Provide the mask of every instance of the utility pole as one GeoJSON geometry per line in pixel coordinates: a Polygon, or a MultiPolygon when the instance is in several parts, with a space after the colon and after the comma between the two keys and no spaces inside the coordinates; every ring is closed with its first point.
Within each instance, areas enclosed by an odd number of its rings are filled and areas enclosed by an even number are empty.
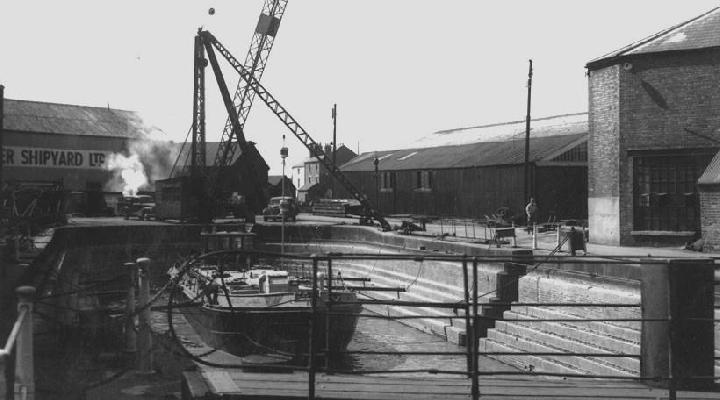
{"type": "Polygon", "coordinates": [[[530,173],[529,162],[530,132],[531,110],[532,77],[533,75],[532,58],[529,61],[529,67],[527,87],[527,104],[526,125],[525,144],[524,167],[524,199],[522,205],[524,206],[525,202],[529,201],[529,197],[531,197],[530,179],[529,178],[530,173]]]}
{"type": "MultiPolygon", "coordinates": [[[[332,162],[337,168],[336,159],[336,154],[337,146],[336,148],[337,139],[336,141],[337,125],[337,104],[334,104],[332,109],[333,129],[333,137],[332,144],[333,142],[332,154],[332,162]]],[[[334,177],[331,181],[331,188],[332,198],[335,198],[334,183],[334,177]]]]}
{"type": "Polygon", "coordinates": [[[4,86],[0,84],[0,189],[2,188],[3,176],[4,164],[4,160],[5,154],[3,145],[4,133],[4,86]]]}

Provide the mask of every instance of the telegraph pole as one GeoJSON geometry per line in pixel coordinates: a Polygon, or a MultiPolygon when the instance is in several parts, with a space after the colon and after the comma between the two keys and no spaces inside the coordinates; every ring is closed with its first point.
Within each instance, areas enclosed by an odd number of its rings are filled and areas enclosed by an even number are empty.
{"type": "Polygon", "coordinates": [[[527,108],[526,121],[525,144],[524,167],[524,199],[522,205],[524,206],[525,202],[529,201],[529,197],[531,196],[530,181],[529,177],[530,173],[529,162],[530,132],[531,110],[532,77],[533,75],[532,58],[529,61],[529,67],[527,87],[527,108]]]}
{"type": "MultiPolygon", "coordinates": [[[[337,104],[334,104],[332,109],[333,129],[333,137],[332,144],[333,142],[332,155],[332,162],[337,168],[336,159],[336,152],[337,146],[336,148],[337,139],[336,141],[337,125],[337,104]]],[[[334,183],[334,177],[331,181],[331,188],[332,198],[335,198],[334,183]]]]}

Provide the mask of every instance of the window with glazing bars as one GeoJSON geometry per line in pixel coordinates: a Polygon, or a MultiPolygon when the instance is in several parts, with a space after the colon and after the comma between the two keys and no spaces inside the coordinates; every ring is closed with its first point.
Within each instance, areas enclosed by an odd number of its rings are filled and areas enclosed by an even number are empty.
{"type": "Polygon", "coordinates": [[[662,155],[638,156],[633,158],[634,168],[634,230],[665,231],[695,231],[699,229],[699,204],[696,186],[697,180],[711,159],[711,155],[678,155],[672,156],[662,155]]]}

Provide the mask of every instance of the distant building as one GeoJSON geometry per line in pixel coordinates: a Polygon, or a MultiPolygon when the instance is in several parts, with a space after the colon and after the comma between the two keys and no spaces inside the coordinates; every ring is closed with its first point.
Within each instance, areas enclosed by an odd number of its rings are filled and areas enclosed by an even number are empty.
{"type": "MultiPolygon", "coordinates": [[[[341,166],[342,170],[375,205],[378,198],[380,211],[387,214],[416,214],[479,218],[495,213],[499,207],[509,207],[514,215],[522,216],[528,199],[524,198],[524,180],[525,120],[504,123],[440,131],[418,141],[419,147],[364,153],[341,166]],[[378,177],[374,171],[374,161],[378,158],[378,177]]],[[[532,121],[530,148],[531,193],[538,201],[540,218],[585,218],[587,214],[587,114],[581,113],[536,119],[532,121]]]]}
{"type": "MultiPolygon", "coordinates": [[[[333,178],[311,151],[310,156],[302,162],[304,169],[303,173],[304,183],[298,190],[298,200],[301,202],[308,202],[315,199],[322,198],[338,198],[333,193],[333,188],[337,194],[340,189],[339,184],[332,182],[333,178]]],[[[343,144],[336,148],[336,165],[340,166],[358,155],[343,144]]],[[[332,151],[331,145],[325,145],[324,151],[326,155],[331,157],[332,151]]]]}
{"type": "Polygon", "coordinates": [[[268,197],[277,197],[282,195],[283,191],[282,182],[284,177],[285,184],[284,191],[286,197],[287,196],[294,197],[296,193],[296,188],[291,178],[286,176],[278,175],[269,175],[268,178],[268,197]]]}
{"type": "Polygon", "coordinates": [[[154,129],[148,126],[136,112],[116,109],[10,99],[4,99],[3,145],[2,151],[3,163],[3,181],[33,184],[62,181],[66,190],[79,192],[104,190],[106,185],[114,176],[108,169],[110,154],[127,152],[131,141],[145,139],[154,129]]]}
{"type": "Polygon", "coordinates": [[[304,168],[305,170],[304,162],[300,162],[292,166],[291,169],[292,173],[291,176],[293,183],[296,188],[301,188],[304,184],[304,168]]]}
{"type": "MultiPolygon", "coordinates": [[[[591,61],[587,64],[589,87],[589,221],[591,242],[615,245],[671,244],[684,243],[700,233],[716,235],[717,217],[709,219],[714,211],[699,203],[698,180],[720,147],[720,112],[720,79],[720,9],[716,9],[591,61]]],[[[717,183],[717,177],[709,173],[702,182],[709,190],[717,183]]],[[[708,202],[715,194],[710,190],[705,198],[708,202]]]]}

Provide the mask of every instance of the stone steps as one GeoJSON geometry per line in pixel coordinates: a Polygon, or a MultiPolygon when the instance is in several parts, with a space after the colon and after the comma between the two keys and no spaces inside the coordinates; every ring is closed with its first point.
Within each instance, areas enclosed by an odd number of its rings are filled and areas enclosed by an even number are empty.
{"type": "MultiPolygon", "coordinates": [[[[528,371],[557,373],[574,374],[590,374],[590,372],[582,370],[564,362],[550,359],[545,357],[531,356],[487,356],[499,361],[522,370],[528,371]]],[[[499,342],[491,338],[482,338],[479,343],[479,352],[519,352],[523,351],[505,342],[499,342]]]]}
{"type": "MultiPolygon", "coordinates": [[[[590,341],[582,341],[572,337],[570,333],[573,329],[557,332],[549,332],[538,328],[534,322],[531,327],[527,324],[505,321],[497,321],[495,330],[510,335],[523,338],[541,345],[551,346],[564,352],[581,353],[633,354],[639,354],[639,345],[632,351],[628,353],[612,349],[603,348],[597,343],[590,341]]],[[[602,358],[604,357],[591,357],[600,364],[608,365],[615,369],[628,371],[630,373],[639,374],[640,363],[638,358],[622,357],[623,358],[614,357],[602,358]]],[[[571,332],[576,335],[579,332],[571,332]]]]}
{"type": "Polygon", "coordinates": [[[582,331],[588,331],[594,333],[599,336],[604,336],[626,342],[640,344],[640,330],[638,330],[614,325],[610,322],[605,322],[591,321],[585,322],[581,321],[582,317],[561,311],[554,308],[532,307],[512,307],[511,312],[517,315],[523,315],[529,318],[540,319],[578,319],[578,322],[566,322],[558,323],[570,328],[582,331]]]}
{"type": "MultiPolygon", "coordinates": [[[[541,358],[564,366],[568,368],[575,369],[577,373],[588,373],[618,376],[636,376],[637,374],[633,372],[617,366],[609,364],[597,358],[591,357],[563,356],[542,356],[541,358]]],[[[511,346],[519,351],[530,352],[562,352],[567,350],[557,346],[558,342],[550,344],[530,339],[527,337],[508,333],[499,329],[489,329],[487,338],[480,339],[480,342],[490,340],[511,346]]],[[[502,361],[503,356],[491,356],[495,359],[502,361]]],[[[483,348],[482,344],[479,348],[483,348]]],[[[535,371],[539,371],[536,367],[535,371]]]]}
{"type": "Polygon", "coordinates": [[[513,322],[512,319],[531,320],[535,320],[539,319],[510,310],[505,312],[505,323],[512,326],[526,327],[531,329],[535,329],[550,334],[554,334],[584,343],[591,343],[599,349],[628,354],[639,354],[640,350],[640,346],[638,342],[620,339],[609,335],[605,335],[588,329],[583,329],[582,323],[576,323],[580,326],[576,326],[562,322],[532,322],[528,323],[520,322],[513,322]]]}

